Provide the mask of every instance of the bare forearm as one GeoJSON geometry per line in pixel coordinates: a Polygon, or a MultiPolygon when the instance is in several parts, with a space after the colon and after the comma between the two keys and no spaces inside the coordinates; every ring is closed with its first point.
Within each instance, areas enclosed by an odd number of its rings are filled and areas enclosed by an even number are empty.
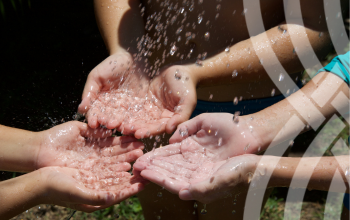
{"type": "MultiPolygon", "coordinates": [[[[230,47],[229,52],[224,51],[214,56],[203,61],[203,66],[199,67],[195,65],[190,66],[195,78],[198,82],[199,86],[205,86],[219,84],[225,84],[237,82],[249,82],[257,80],[266,80],[270,78],[266,72],[263,65],[273,68],[277,64],[271,55],[273,51],[279,62],[283,66],[288,73],[294,73],[304,69],[295,51],[290,35],[293,35],[293,39],[301,43],[305,38],[298,36],[301,29],[305,31],[313,49],[317,55],[321,57],[326,55],[329,50],[330,39],[328,33],[324,33],[320,39],[319,34],[320,32],[305,28],[296,24],[284,24],[273,28],[263,33],[238,43],[230,47]]],[[[309,51],[305,48],[298,48],[298,54],[302,54],[302,56],[309,56],[314,51],[309,51]]],[[[273,77],[278,78],[279,72],[273,77]]]]}
{"type": "Polygon", "coordinates": [[[119,0],[115,1],[105,0],[94,0],[95,13],[98,26],[101,34],[105,42],[107,48],[111,55],[119,51],[126,51],[129,47],[132,51],[136,46],[136,39],[142,36],[144,31],[144,27],[142,18],[140,14],[140,9],[139,7],[140,1],[136,0],[119,0]]]}
{"type": "Polygon", "coordinates": [[[38,143],[38,133],[4,126],[0,126],[0,170],[9,171],[27,172],[32,171],[35,169],[36,158],[40,143],[38,143]]]}
{"type": "Polygon", "coordinates": [[[318,190],[329,191],[329,190],[333,191],[344,192],[344,187],[330,187],[332,183],[337,186],[344,185],[346,186],[346,192],[349,192],[349,181],[345,174],[348,168],[349,164],[349,156],[338,156],[336,157],[321,157],[293,158],[284,157],[280,158],[277,166],[275,167],[270,180],[270,187],[289,187],[293,180],[293,185],[290,187],[296,187],[313,189],[318,190]],[[334,175],[337,170],[340,175],[334,175]]]}
{"type": "Polygon", "coordinates": [[[0,219],[9,219],[17,215],[34,206],[43,203],[40,199],[43,189],[40,170],[27,174],[19,177],[4,181],[0,182],[0,198],[1,203],[0,210],[0,219]]]}
{"type": "Polygon", "coordinates": [[[345,102],[331,103],[338,94],[344,95],[349,100],[349,88],[343,80],[334,74],[324,72],[319,74],[315,77],[316,85],[312,80],[300,90],[278,103],[252,115],[244,116],[255,119],[248,121],[254,129],[253,132],[255,136],[259,139],[262,145],[262,149],[266,149],[271,143],[274,140],[276,144],[294,137],[302,131],[306,131],[307,126],[308,124],[311,129],[313,124],[320,124],[332,116],[333,116],[337,109],[348,108],[348,102],[344,101],[345,102]],[[332,97],[322,106],[318,105],[320,99],[325,99],[326,95],[331,91],[336,91],[332,97]]]}

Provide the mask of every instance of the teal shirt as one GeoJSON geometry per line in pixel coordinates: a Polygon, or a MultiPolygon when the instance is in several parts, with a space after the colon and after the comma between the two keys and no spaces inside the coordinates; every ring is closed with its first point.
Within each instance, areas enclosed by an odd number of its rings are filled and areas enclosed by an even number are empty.
{"type": "Polygon", "coordinates": [[[347,54],[337,56],[327,65],[323,68],[320,69],[316,74],[320,73],[318,72],[323,72],[328,71],[326,72],[331,72],[341,78],[349,85],[350,79],[349,72],[350,74],[350,52],[345,53],[347,54]]]}

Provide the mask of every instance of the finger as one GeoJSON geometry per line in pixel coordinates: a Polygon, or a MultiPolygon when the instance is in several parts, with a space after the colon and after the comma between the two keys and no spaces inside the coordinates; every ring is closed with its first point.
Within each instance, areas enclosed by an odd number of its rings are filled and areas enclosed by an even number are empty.
{"type": "Polygon", "coordinates": [[[87,79],[83,92],[82,97],[82,101],[78,107],[78,112],[84,114],[82,113],[86,113],[90,108],[91,103],[96,100],[97,95],[101,88],[101,85],[97,83],[93,75],[96,74],[97,68],[94,68],[90,73],[87,79]]]}
{"type": "Polygon", "coordinates": [[[109,144],[114,144],[114,142],[113,137],[109,137],[105,144],[104,142],[101,143],[100,141],[100,146],[104,148],[101,151],[102,156],[116,156],[122,154],[124,154],[133,150],[138,149],[143,150],[144,148],[144,144],[141,142],[134,142],[118,145],[116,145],[109,147],[109,144]],[[106,146],[103,145],[106,144],[106,146]],[[110,143],[107,142],[112,142],[110,143]]]}
{"type": "Polygon", "coordinates": [[[135,195],[143,190],[145,186],[144,185],[143,183],[135,183],[129,187],[125,188],[118,193],[117,192],[116,198],[114,202],[115,203],[119,203],[124,200],[134,195],[135,195]]]}
{"type": "Polygon", "coordinates": [[[164,133],[167,122],[170,118],[165,118],[155,121],[151,122],[149,121],[138,121],[131,124],[125,125],[123,127],[123,134],[134,134],[136,138],[140,139],[149,137],[152,135],[157,135],[163,133],[164,133]]]}
{"type": "Polygon", "coordinates": [[[115,200],[114,195],[108,192],[104,192],[91,189],[81,186],[80,187],[74,188],[72,192],[69,193],[69,202],[79,204],[83,204],[95,206],[106,205],[111,204],[115,200]]]}
{"type": "Polygon", "coordinates": [[[186,96],[192,96],[190,97],[186,97],[184,101],[181,105],[180,105],[177,107],[181,109],[181,112],[176,112],[172,118],[167,122],[166,128],[166,132],[169,134],[170,134],[175,130],[178,125],[188,120],[190,117],[193,111],[196,106],[196,99],[195,94],[189,94],[186,96]]]}
{"type": "Polygon", "coordinates": [[[92,128],[89,126],[85,125],[82,125],[80,129],[81,136],[89,138],[107,138],[111,136],[112,135],[112,131],[104,128],[92,128]]]}
{"type": "Polygon", "coordinates": [[[98,128],[99,126],[99,124],[97,118],[97,114],[96,112],[92,112],[91,109],[87,112],[86,117],[86,118],[88,122],[89,127],[94,128],[98,128]]]}
{"type": "Polygon", "coordinates": [[[197,133],[201,128],[202,126],[203,120],[205,120],[205,118],[202,114],[194,118],[179,125],[177,129],[169,140],[169,142],[170,144],[180,142],[190,136],[197,133]]]}
{"type": "Polygon", "coordinates": [[[196,164],[191,163],[186,161],[184,161],[184,159],[182,155],[173,155],[176,156],[181,156],[181,158],[173,157],[174,156],[166,157],[158,157],[153,160],[152,159],[152,164],[156,165],[155,162],[160,161],[166,162],[172,165],[177,168],[181,167],[186,169],[189,170],[194,171],[198,169],[198,168],[201,164],[196,163],[196,164]]]}
{"type": "Polygon", "coordinates": [[[167,157],[168,156],[179,154],[181,153],[180,144],[173,144],[165,147],[155,149],[151,151],[140,157],[137,161],[149,162],[152,159],[159,156],[167,157]]]}
{"type": "Polygon", "coordinates": [[[142,150],[138,149],[137,149],[130,152],[123,154],[119,155],[109,158],[104,159],[104,160],[109,162],[110,163],[130,162],[132,162],[136,160],[138,158],[143,155],[143,154],[142,150]]]}
{"type": "MultiPolygon", "coordinates": [[[[153,160],[152,161],[152,165],[160,168],[167,171],[172,174],[176,176],[180,176],[185,178],[187,179],[191,178],[193,171],[181,165],[182,166],[178,166],[168,162],[169,161],[164,161],[155,159],[153,160]]],[[[148,166],[147,169],[152,169],[152,166],[148,166]]]]}
{"type": "Polygon", "coordinates": [[[163,176],[163,172],[158,172],[154,170],[150,170],[146,169],[148,170],[143,170],[141,173],[142,176],[152,182],[166,189],[170,192],[176,194],[178,194],[181,189],[189,186],[189,183],[185,181],[181,180],[178,180],[173,177],[173,178],[168,177],[170,176],[164,175],[163,176]]]}

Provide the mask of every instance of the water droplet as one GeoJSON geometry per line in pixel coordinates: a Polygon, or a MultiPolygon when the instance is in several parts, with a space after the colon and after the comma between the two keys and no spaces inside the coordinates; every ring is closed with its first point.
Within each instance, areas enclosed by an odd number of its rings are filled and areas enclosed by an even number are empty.
{"type": "Polygon", "coordinates": [[[233,101],[233,104],[236,105],[238,104],[238,98],[236,96],[233,101]]]}
{"type": "Polygon", "coordinates": [[[218,12],[221,8],[221,5],[219,3],[216,7],[216,9],[218,12]]]}
{"type": "Polygon", "coordinates": [[[183,25],[177,29],[176,34],[177,35],[181,33],[183,29],[183,25]]]}
{"type": "Polygon", "coordinates": [[[210,37],[210,33],[208,32],[207,31],[204,35],[205,40],[208,41],[210,37]]]}
{"type": "Polygon", "coordinates": [[[195,215],[196,213],[195,209],[192,214],[195,215]]]}
{"type": "Polygon", "coordinates": [[[181,36],[178,36],[177,41],[178,42],[182,41],[181,40],[181,36]]]}
{"type": "Polygon", "coordinates": [[[170,54],[172,57],[174,55],[177,49],[177,47],[175,45],[171,47],[170,54]]]}
{"type": "Polygon", "coordinates": [[[247,183],[249,184],[251,181],[253,177],[253,173],[249,172],[248,174],[247,172],[247,183]]]}
{"type": "Polygon", "coordinates": [[[188,129],[187,128],[185,129],[181,129],[180,127],[179,132],[181,137],[187,136],[188,134],[188,129]]]}
{"type": "Polygon", "coordinates": [[[322,37],[323,36],[323,32],[320,32],[319,35],[319,37],[322,37]]]}
{"type": "Polygon", "coordinates": [[[225,52],[227,52],[227,54],[230,50],[230,47],[229,46],[225,48],[225,52]]]}
{"type": "Polygon", "coordinates": [[[280,72],[279,79],[280,82],[284,80],[284,75],[285,74],[281,73],[280,72]]]}
{"type": "Polygon", "coordinates": [[[234,210],[233,209],[232,214],[235,214],[237,212],[234,210]]]}
{"type": "Polygon", "coordinates": [[[198,0],[198,4],[202,4],[203,2],[203,0],[198,0]]]}
{"type": "Polygon", "coordinates": [[[350,171],[349,170],[350,168],[348,166],[345,171],[345,176],[348,177],[350,176],[350,171]]]}
{"type": "Polygon", "coordinates": [[[194,208],[197,208],[198,206],[196,202],[194,204],[194,208]]]}
{"type": "Polygon", "coordinates": [[[197,66],[203,66],[203,61],[199,59],[197,59],[195,63],[197,66]]]}
{"type": "Polygon", "coordinates": [[[233,116],[233,121],[234,123],[238,123],[239,122],[239,118],[240,112],[238,111],[236,111],[233,116]]]}
{"type": "Polygon", "coordinates": [[[218,19],[219,15],[219,13],[217,13],[215,17],[215,20],[218,19]]]}
{"type": "Polygon", "coordinates": [[[189,9],[189,10],[191,13],[194,9],[194,4],[192,4],[189,9]]]}
{"type": "Polygon", "coordinates": [[[232,78],[236,77],[238,75],[238,71],[236,70],[235,69],[232,73],[232,78]]]}
{"type": "Polygon", "coordinates": [[[274,96],[275,94],[275,89],[272,89],[271,94],[271,96],[274,96]]]}
{"type": "Polygon", "coordinates": [[[243,12],[240,14],[244,16],[247,12],[248,9],[246,8],[242,11],[243,12]]]}
{"type": "Polygon", "coordinates": [[[200,212],[202,215],[207,214],[207,210],[203,208],[203,210],[202,208],[200,212]]]}
{"type": "Polygon", "coordinates": [[[160,220],[161,218],[161,216],[157,216],[157,220],[160,220]]]}
{"type": "Polygon", "coordinates": [[[203,16],[199,15],[198,18],[198,24],[200,24],[202,22],[203,18],[203,16]]]}
{"type": "Polygon", "coordinates": [[[167,45],[168,39],[166,36],[164,40],[164,45],[167,45]]]}
{"type": "Polygon", "coordinates": [[[178,68],[175,72],[174,76],[176,80],[180,80],[182,78],[181,73],[180,75],[178,68]]]}
{"type": "Polygon", "coordinates": [[[338,12],[337,14],[337,18],[340,18],[341,16],[341,12],[338,12]]]}
{"type": "Polygon", "coordinates": [[[210,100],[212,100],[213,96],[213,94],[210,94],[209,99],[210,100]]]}
{"type": "Polygon", "coordinates": [[[260,59],[259,62],[262,66],[263,63],[263,59],[260,59]]]}
{"type": "Polygon", "coordinates": [[[202,53],[202,60],[206,59],[207,55],[207,52],[203,52],[205,53],[202,53]]]}
{"type": "Polygon", "coordinates": [[[158,197],[162,197],[162,192],[158,192],[157,195],[158,197]]]}
{"type": "Polygon", "coordinates": [[[219,138],[218,141],[218,146],[221,146],[222,144],[222,138],[219,138]]]}
{"type": "Polygon", "coordinates": [[[290,140],[289,145],[289,147],[292,147],[294,145],[294,141],[292,140],[290,140]]]}

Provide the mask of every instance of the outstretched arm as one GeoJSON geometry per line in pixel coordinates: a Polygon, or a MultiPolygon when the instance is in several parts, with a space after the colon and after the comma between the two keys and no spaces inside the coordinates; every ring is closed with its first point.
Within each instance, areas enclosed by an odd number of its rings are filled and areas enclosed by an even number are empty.
{"type": "Polygon", "coordinates": [[[8,171],[27,172],[33,171],[35,169],[36,161],[36,157],[38,153],[40,143],[38,140],[38,132],[34,132],[13,128],[8,127],[0,125],[0,170],[8,171]]]}
{"type": "Polygon", "coordinates": [[[0,195],[3,201],[0,210],[0,219],[9,219],[30,208],[36,205],[43,204],[54,204],[86,212],[90,212],[105,208],[119,202],[137,193],[143,189],[142,179],[125,175],[120,180],[111,182],[112,176],[95,175],[89,172],[71,168],[51,167],[46,167],[10,180],[0,182],[0,195]],[[99,182],[109,182],[108,189],[91,189],[86,183],[99,182]]]}

